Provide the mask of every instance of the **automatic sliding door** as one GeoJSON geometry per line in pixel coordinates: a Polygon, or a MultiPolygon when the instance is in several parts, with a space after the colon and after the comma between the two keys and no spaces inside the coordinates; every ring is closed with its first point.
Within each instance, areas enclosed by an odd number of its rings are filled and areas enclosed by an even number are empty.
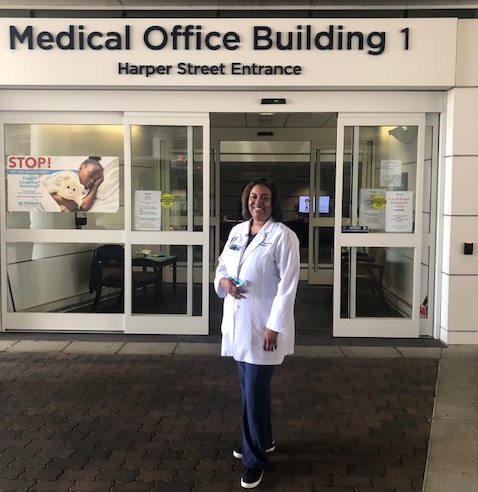
{"type": "Polygon", "coordinates": [[[418,337],[422,283],[422,226],[425,126],[425,117],[388,115],[377,117],[339,117],[338,146],[337,202],[340,210],[336,217],[334,297],[334,336],[401,337],[418,337]],[[345,164],[345,155],[351,155],[350,166],[345,164]],[[346,224],[341,224],[338,217],[346,217],[346,224]]]}
{"type": "Polygon", "coordinates": [[[125,294],[126,331],[138,333],[179,334],[208,334],[208,280],[209,184],[209,135],[207,118],[184,118],[165,117],[157,118],[136,116],[126,118],[127,149],[131,159],[129,179],[129,210],[125,251],[133,268],[126,270],[125,285],[131,288],[125,294]]]}

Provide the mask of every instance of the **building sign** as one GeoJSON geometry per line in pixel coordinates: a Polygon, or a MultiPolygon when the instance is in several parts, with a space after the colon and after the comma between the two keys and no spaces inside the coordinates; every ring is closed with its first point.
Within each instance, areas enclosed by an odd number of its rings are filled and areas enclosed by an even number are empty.
{"type": "Polygon", "coordinates": [[[3,69],[0,73],[0,86],[37,86],[102,87],[106,86],[181,87],[283,86],[306,87],[405,87],[452,87],[455,79],[457,19],[222,19],[220,27],[215,19],[15,19],[0,19],[0,53],[3,69]]]}
{"type": "Polygon", "coordinates": [[[79,211],[88,212],[115,213],[119,208],[119,158],[106,156],[33,156],[9,155],[6,160],[7,188],[7,211],[12,212],[16,211],[39,212],[75,212],[79,211]]]}

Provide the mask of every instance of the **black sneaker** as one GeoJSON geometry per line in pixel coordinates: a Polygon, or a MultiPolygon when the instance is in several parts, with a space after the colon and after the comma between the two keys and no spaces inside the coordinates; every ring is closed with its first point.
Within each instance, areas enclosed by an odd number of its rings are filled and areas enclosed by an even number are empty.
{"type": "Polygon", "coordinates": [[[243,475],[241,479],[241,486],[244,488],[250,489],[254,488],[258,486],[262,479],[264,474],[264,470],[260,470],[252,468],[245,467],[243,475]]]}
{"type": "MultiPolygon", "coordinates": [[[[233,451],[233,456],[238,459],[243,459],[242,448],[241,446],[237,446],[233,451]]],[[[269,453],[274,451],[275,449],[275,442],[273,442],[270,447],[265,450],[266,453],[269,453]]]]}

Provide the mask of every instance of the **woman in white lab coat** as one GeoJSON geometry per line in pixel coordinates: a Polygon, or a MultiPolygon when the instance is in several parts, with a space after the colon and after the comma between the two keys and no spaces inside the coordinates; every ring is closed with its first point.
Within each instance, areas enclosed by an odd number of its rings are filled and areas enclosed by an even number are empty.
{"type": "Polygon", "coordinates": [[[222,356],[231,356],[237,361],[243,406],[243,420],[242,445],[234,449],[234,456],[243,460],[244,468],[241,484],[244,488],[253,488],[259,485],[268,462],[266,453],[275,450],[271,424],[271,396],[270,385],[275,365],[281,364],[285,356],[293,353],[295,333],[294,307],[300,268],[299,241],[294,232],[280,222],[282,216],[277,189],[274,183],[266,178],[256,178],[245,187],[242,195],[243,215],[246,221],[235,226],[231,231],[219,260],[215,278],[215,288],[218,296],[224,298],[222,327],[222,356]]]}

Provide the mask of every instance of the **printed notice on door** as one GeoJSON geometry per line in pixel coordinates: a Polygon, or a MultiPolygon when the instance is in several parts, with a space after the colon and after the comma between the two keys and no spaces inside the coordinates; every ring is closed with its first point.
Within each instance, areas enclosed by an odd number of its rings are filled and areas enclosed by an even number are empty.
{"type": "Polygon", "coordinates": [[[153,230],[157,231],[161,230],[161,191],[147,190],[135,190],[135,230],[153,230]]]}
{"type": "Polygon", "coordinates": [[[385,218],[385,232],[413,232],[413,191],[390,191],[386,193],[386,202],[387,202],[385,218]]]}
{"type": "Polygon", "coordinates": [[[380,170],[380,185],[384,187],[394,187],[402,185],[402,160],[382,160],[380,170]]]}
{"type": "Polygon", "coordinates": [[[385,190],[381,189],[360,189],[360,225],[369,227],[367,229],[376,229],[383,230],[385,223],[385,209],[386,205],[385,190]]]}

